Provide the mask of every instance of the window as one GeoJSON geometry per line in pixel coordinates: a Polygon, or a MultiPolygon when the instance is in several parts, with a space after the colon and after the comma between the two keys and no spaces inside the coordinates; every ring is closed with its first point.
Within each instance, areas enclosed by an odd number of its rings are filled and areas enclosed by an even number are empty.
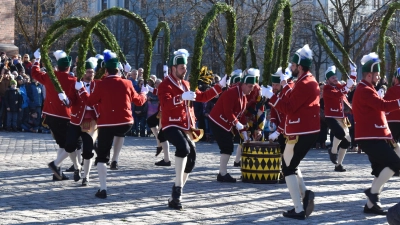
{"type": "Polygon", "coordinates": [[[101,10],[106,10],[108,5],[108,0],[102,0],[102,6],[101,10]]]}
{"type": "Polygon", "coordinates": [[[335,24],[338,20],[338,15],[336,11],[334,12],[333,13],[333,20],[335,24]]]}
{"type": "Polygon", "coordinates": [[[141,8],[143,9],[147,7],[147,0],[141,0],[141,8]]]}
{"type": "Polygon", "coordinates": [[[163,52],[163,46],[164,48],[163,39],[162,37],[160,38],[158,38],[157,43],[157,53],[160,54],[163,52]]]}
{"type": "Polygon", "coordinates": [[[373,7],[376,9],[380,7],[380,1],[382,0],[373,0],[374,4],[373,7]]]}
{"type": "Polygon", "coordinates": [[[125,9],[129,9],[127,10],[131,9],[129,7],[130,0],[125,0],[124,3],[124,4],[125,9]]]}

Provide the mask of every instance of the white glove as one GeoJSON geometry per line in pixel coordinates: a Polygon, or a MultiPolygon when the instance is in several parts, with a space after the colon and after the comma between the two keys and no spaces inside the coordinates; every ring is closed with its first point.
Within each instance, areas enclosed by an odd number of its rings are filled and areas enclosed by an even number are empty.
{"type": "Polygon", "coordinates": [[[196,96],[195,92],[189,91],[185,92],[182,94],[182,100],[196,101],[195,100],[196,96]]]}
{"type": "Polygon", "coordinates": [[[355,86],[355,81],[351,80],[353,79],[348,79],[347,82],[346,86],[349,88],[351,88],[354,84],[355,86]]]}
{"type": "Polygon", "coordinates": [[[167,65],[163,65],[163,67],[164,77],[168,76],[168,66],[167,65]]]}
{"type": "Polygon", "coordinates": [[[64,91],[63,93],[59,93],[58,96],[61,101],[67,106],[69,105],[69,100],[65,94],[64,91]]]}
{"type": "Polygon", "coordinates": [[[290,77],[291,76],[286,74],[282,74],[281,73],[280,78],[281,83],[283,81],[287,81],[290,77]]]}
{"type": "Polygon", "coordinates": [[[127,73],[131,71],[131,65],[130,67],[129,63],[126,63],[124,67],[124,71],[127,73]]]}
{"type": "Polygon", "coordinates": [[[243,138],[243,142],[244,140],[245,142],[249,139],[248,136],[247,131],[242,131],[241,133],[243,138]]]}
{"type": "MultiPolygon", "coordinates": [[[[244,125],[243,125],[239,122],[237,122],[236,125],[237,130],[239,131],[244,129],[244,125]]],[[[247,134],[246,133],[246,135],[247,135],[247,134]]]]}
{"type": "Polygon", "coordinates": [[[222,87],[220,88],[226,87],[227,83],[229,83],[230,79],[230,77],[228,80],[226,73],[225,76],[220,80],[219,85],[222,87]]]}
{"type": "Polygon", "coordinates": [[[141,91],[141,93],[146,94],[150,91],[149,90],[146,86],[142,86],[141,91]]]}
{"type": "Polygon", "coordinates": [[[274,132],[273,133],[269,135],[269,140],[272,140],[273,141],[277,139],[280,134],[280,133],[276,131],[274,132]]]}
{"type": "Polygon", "coordinates": [[[154,90],[154,88],[150,86],[147,84],[146,83],[146,88],[147,88],[149,92],[153,92],[154,90]]]}
{"type": "Polygon", "coordinates": [[[377,92],[379,97],[382,98],[383,98],[385,94],[384,95],[384,91],[382,88],[377,91],[379,92],[377,92]]]}
{"type": "Polygon", "coordinates": [[[81,81],[77,81],[75,85],[75,89],[78,90],[79,90],[84,87],[83,83],[81,81]]]}
{"type": "Polygon", "coordinates": [[[41,58],[40,49],[39,47],[34,53],[35,60],[36,59],[40,59],[41,58]]]}
{"type": "Polygon", "coordinates": [[[267,86],[267,87],[262,86],[262,96],[263,96],[269,99],[273,96],[272,88],[271,86],[267,86]]]}

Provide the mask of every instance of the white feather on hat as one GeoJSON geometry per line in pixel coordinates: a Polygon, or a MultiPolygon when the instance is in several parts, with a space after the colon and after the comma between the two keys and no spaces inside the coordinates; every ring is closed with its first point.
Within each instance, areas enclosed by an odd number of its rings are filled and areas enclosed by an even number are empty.
{"type": "Polygon", "coordinates": [[[97,59],[103,59],[104,61],[104,56],[100,54],[98,54],[94,57],[97,59]]]}
{"type": "Polygon", "coordinates": [[[258,77],[260,76],[260,70],[259,69],[251,68],[249,70],[248,68],[247,74],[250,75],[258,77]]]}
{"type": "Polygon", "coordinates": [[[282,67],[279,67],[275,73],[276,74],[272,74],[277,76],[278,74],[279,76],[283,74],[282,69],[282,67]]]}
{"type": "Polygon", "coordinates": [[[63,58],[67,57],[67,54],[62,50],[58,50],[53,53],[57,61],[62,58],[63,58]]]}
{"type": "Polygon", "coordinates": [[[332,72],[336,74],[336,66],[333,65],[333,66],[328,67],[328,68],[325,73],[325,75],[330,72],[332,71],[332,72]]]}
{"type": "Polygon", "coordinates": [[[367,62],[371,60],[374,60],[374,62],[380,62],[379,56],[374,52],[370,53],[368,55],[364,55],[362,59],[361,60],[361,64],[363,65],[367,62]]]}
{"type": "Polygon", "coordinates": [[[95,69],[97,66],[98,59],[95,57],[90,57],[87,61],[87,62],[91,62],[93,65],[95,69]]]}
{"type": "Polygon", "coordinates": [[[236,75],[242,76],[243,72],[241,69],[237,69],[233,71],[231,75],[231,76],[236,75]]]}
{"type": "Polygon", "coordinates": [[[312,50],[310,49],[308,44],[307,43],[304,47],[299,50],[298,51],[299,55],[303,58],[303,57],[305,58],[312,59],[313,55],[312,50]]]}
{"type": "Polygon", "coordinates": [[[178,55],[182,55],[186,57],[187,59],[189,56],[189,52],[185,49],[179,49],[176,51],[174,51],[174,55],[177,56],[178,55]]]}

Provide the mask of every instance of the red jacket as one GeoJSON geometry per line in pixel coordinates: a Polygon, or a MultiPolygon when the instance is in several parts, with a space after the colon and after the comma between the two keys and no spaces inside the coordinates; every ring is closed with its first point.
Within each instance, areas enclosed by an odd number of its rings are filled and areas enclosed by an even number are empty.
{"type": "MultiPolygon", "coordinates": [[[[31,76],[40,83],[44,85],[46,89],[46,95],[44,103],[43,114],[66,119],[70,119],[70,108],[67,108],[59,98],[58,93],[55,88],[50,78],[47,73],[40,71],[39,65],[36,61],[32,67],[31,76]]],[[[70,73],[55,71],[55,74],[63,90],[67,93],[70,87],[75,84],[76,78],[68,74],[70,73]]]]}
{"type": "Polygon", "coordinates": [[[355,126],[355,140],[374,139],[393,139],[387,123],[385,115],[385,112],[390,112],[396,110],[400,108],[400,102],[397,100],[392,100],[388,101],[380,98],[377,93],[375,89],[371,84],[364,80],[361,80],[357,87],[353,97],[352,106],[354,116],[355,126]]]}
{"type": "MultiPolygon", "coordinates": [[[[387,92],[384,97],[383,99],[388,100],[393,100],[400,99],[400,84],[393,86],[387,90],[387,92]]],[[[387,122],[400,122],[400,110],[396,110],[391,112],[386,112],[386,116],[387,122]]]]}
{"type": "Polygon", "coordinates": [[[210,119],[222,128],[226,130],[226,131],[230,131],[236,124],[239,120],[243,125],[247,124],[245,116],[243,115],[246,109],[247,101],[246,95],[243,94],[240,84],[236,86],[232,87],[225,91],[219,98],[215,105],[212,109],[209,115],[209,119],[210,119]]]}
{"type": "MultiPolygon", "coordinates": [[[[286,119],[286,115],[275,108],[273,107],[271,107],[270,113],[271,117],[270,118],[270,122],[275,124],[278,132],[283,134],[284,132],[286,119]]],[[[291,91],[294,86],[294,85],[293,81],[289,81],[278,94],[277,97],[280,98],[285,98],[291,91]]]]}
{"type": "Polygon", "coordinates": [[[283,98],[279,98],[275,95],[272,96],[269,103],[270,105],[286,115],[285,128],[285,135],[301,135],[313,133],[318,133],[320,130],[320,119],[319,94],[320,96],[319,86],[315,79],[310,72],[299,77],[294,86],[291,92],[288,93],[287,97],[283,98]]]}
{"type": "MultiPolygon", "coordinates": [[[[178,83],[178,81],[170,75],[165,78],[158,87],[158,95],[161,107],[162,114],[161,119],[161,125],[163,130],[169,127],[177,127],[184,130],[189,130],[191,127],[195,129],[195,123],[196,119],[194,113],[193,107],[188,107],[188,101],[181,100],[181,95],[186,91],[190,90],[190,86],[188,81],[182,80],[183,89],[178,83]]],[[[210,100],[220,93],[221,93],[222,89],[218,84],[203,93],[198,90],[195,91],[196,95],[196,102],[206,102],[210,100]]]]}
{"type": "Polygon", "coordinates": [[[345,94],[347,93],[344,88],[340,89],[337,87],[328,84],[324,86],[323,91],[324,107],[325,117],[336,118],[343,118],[345,117],[344,110],[344,98],[347,102],[347,98],[345,94]]]}
{"type": "MultiPolygon", "coordinates": [[[[84,103],[83,99],[80,98],[78,93],[79,92],[75,90],[75,84],[72,84],[68,93],[68,99],[70,100],[71,110],[71,118],[70,123],[78,126],[81,124],[84,117],[86,111],[87,111],[86,107],[87,107],[84,103]]],[[[93,92],[96,86],[96,83],[100,80],[95,80],[91,82],[90,87],[90,93],[94,93],[93,92]]],[[[97,118],[99,115],[98,110],[99,112],[98,104],[95,104],[92,108],[97,118]]]]}
{"type": "Polygon", "coordinates": [[[129,124],[133,124],[133,120],[131,106],[132,101],[135,105],[140,106],[146,102],[146,95],[137,93],[134,89],[130,80],[123,79],[117,75],[110,75],[100,81],[96,82],[96,87],[90,97],[84,86],[78,93],[88,106],[93,106],[99,103],[99,115],[97,122],[98,127],[113,126],[117,126],[129,124]]]}

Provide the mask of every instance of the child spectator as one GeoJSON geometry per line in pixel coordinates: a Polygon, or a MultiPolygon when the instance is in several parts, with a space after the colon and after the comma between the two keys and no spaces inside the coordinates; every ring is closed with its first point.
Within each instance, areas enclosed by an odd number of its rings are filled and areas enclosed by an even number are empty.
{"type": "Polygon", "coordinates": [[[31,110],[29,114],[29,115],[28,119],[24,121],[25,122],[21,124],[22,130],[23,131],[29,131],[34,133],[38,133],[39,129],[39,125],[40,125],[39,121],[37,120],[38,116],[37,112],[35,110],[31,110]]]}
{"type": "Polygon", "coordinates": [[[23,110],[22,109],[22,105],[23,99],[22,101],[22,96],[16,86],[17,86],[17,82],[15,80],[11,80],[10,82],[10,86],[12,86],[6,91],[5,98],[5,105],[7,112],[7,130],[16,132],[17,130],[17,125],[18,113],[23,110]]]}
{"type": "Polygon", "coordinates": [[[270,112],[271,111],[266,111],[267,115],[264,128],[264,138],[267,139],[268,139],[269,134],[275,131],[276,129],[276,128],[275,124],[270,122],[271,117],[270,112]]]}

